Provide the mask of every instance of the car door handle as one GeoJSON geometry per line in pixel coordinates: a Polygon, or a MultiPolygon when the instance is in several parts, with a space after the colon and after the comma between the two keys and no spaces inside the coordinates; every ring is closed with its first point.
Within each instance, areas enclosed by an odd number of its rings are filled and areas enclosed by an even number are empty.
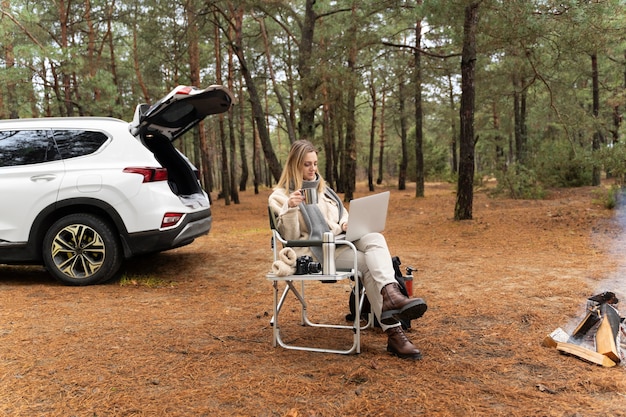
{"type": "Polygon", "coordinates": [[[45,181],[51,181],[55,179],[56,179],[56,175],[52,174],[41,174],[43,175],[39,175],[33,176],[29,179],[34,182],[45,181]]]}

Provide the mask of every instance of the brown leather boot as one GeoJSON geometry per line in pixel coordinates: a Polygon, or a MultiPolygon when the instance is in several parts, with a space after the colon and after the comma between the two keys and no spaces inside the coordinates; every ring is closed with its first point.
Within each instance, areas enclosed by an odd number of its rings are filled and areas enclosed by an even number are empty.
{"type": "Polygon", "coordinates": [[[419,360],[422,359],[422,354],[412,343],[405,334],[401,326],[396,326],[388,329],[386,333],[388,337],[387,351],[403,359],[419,360]]]}
{"type": "Polygon", "coordinates": [[[402,294],[397,283],[393,283],[385,286],[381,292],[383,298],[382,311],[380,319],[381,323],[388,325],[396,323],[402,319],[409,321],[421,317],[428,308],[424,300],[420,298],[409,298],[402,294]]]}

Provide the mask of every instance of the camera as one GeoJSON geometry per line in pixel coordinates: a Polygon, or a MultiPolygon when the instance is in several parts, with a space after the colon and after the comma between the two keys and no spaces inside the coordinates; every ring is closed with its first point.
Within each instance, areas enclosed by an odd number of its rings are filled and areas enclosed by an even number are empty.
{"type": "Polygon", "coordinates": [[[297,258],[296,261],[296,269],[295,274],[297,275],[312,274],[321,272],[322,268],[320,262],[314,262],[312,257],[304,255],[297,258]]]}

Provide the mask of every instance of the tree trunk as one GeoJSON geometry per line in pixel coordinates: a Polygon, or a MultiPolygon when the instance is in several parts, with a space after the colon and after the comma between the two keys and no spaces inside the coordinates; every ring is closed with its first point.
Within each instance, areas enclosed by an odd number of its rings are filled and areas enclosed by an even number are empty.
{"type": "MultiPolygon", "coordinates": [[[[87,37],[88,41],[87,46],[87,56],[89,77],[92,79],[95,78],[99,65],[99,57],[96,51],[96,31],[91,16],[91,5],[90,0],[84,0],[85,9],[84,16],[88,29],[87,37]]],[[[97,102],[101,100],[101,90],[98,86],[94,86],[93,91],[93,100],[97,102]]]]}
{"type": "MultiPolygon", "coordinates": [[[[221,153],[222,195],[224,198],[226,206],[230,205],[232,192],[231,185],[232,185],[231,178],[234,174],[234,173],[230,171],[230,166],[228,161],[229,152],[228,154],[229,144],[227,141],[224,124],[224,114],[218,115],[219,139],[221,146],[221,153]]],[[[214,42],[215,64],[216,71],[215,75],[217,84],[222,84],[221,57],[221,45],[219,33],[219,29],[216,25],[215,30],[215,38],[214,42]]]]}
{"type": "MultiPolygon", "coordinates": [[[[599,74],[598,69],[597,54],[595,53],[591,55],[592,73],[592,93],[593,97],[592,102],[593,110],[593,117],[595,124],[595,131],[593,135],[592,146],[592,151],[593,157],[597,155],[603,141],[603,136],[598,121],[599,111],[600,107],[599,100],[599,74]]],[[[592,158],[593,162],[592,175],[592,186],[599,186],[601,183],[601,169],[598,162],[596,162],[596,158],[592,158]]]]}
{"type": "Polygon", "coordinates": [[[357,35],[356,12],[356,5],[353,1],[352,13],[353,21],[349,31],[350,41],[348,56],[348,74],[346,113],[346,138],[345,155],[346,157],[345,188],[344,192],[346,201],[353,199],[356,185],[356,169],[357,165],[356,150],[356,99],[357,93],[356,89],[357,72],[356,68],[357,54],[357,50],[356,39],[357,35]]]}
{"type": "Polygon", "coordinates": [[[300,91],[301,97],[300,110],[299,133],[300,139],[304,139],[313,140],[315,129],[315,114],[317,107],[316,91],[317,87],[317,78],[312,70],[312,55],[316,14],[313,9],[316,0],[305,0],[305,12],[300,45],[298,65],[298,71],[300,75],[300,91]]]}
{"type": "MultiPolygon", "coordinates": [[[[529,158],[527,126],[527,91],[525,87],[521,89],[520,98],[520,128],[522,145],[523,159],[526,164],[529,158]]],[[[526,80],[522,80],[521,85],[524,86],[526,80]]]]}
{"type": "Polygon", "coordinates": [[[478,21],[478,13],[479,3],[475,2],[465,7],[465,14],[463,44],[461,63],[461,73],[462,77],[461,84],[460,127],[461,132],[460,141],[460,149],[459,172],[454,216],[455,220],[472,220],[473,198],[474,154],[475,147],[474,130],[475,75],[476,53],[476,36],[478,21]]]}
{"type": "MultiPolygon", "coordinates": [[[[69,53],[69,33],[68,35],[69,28],[68,15],[70,6],[65,4],[65,0],[60,0],[58,4],[60,35],[60,46],[64,56],[67,58],[69,53]]],[[[63,115],[70,117],[74,115],[72,103],[71,78],[71,73],[68,68],[64,68],[62,76],[63,96],[64,111],[63,115]]],[[[67,61],[63,61],[63,64],[67,65],[67,61]]]]}
{"type": "Polygon", "coordinates": [[[524,81],[516,75],[514,78],[514,121],[516,161],[520,164],[524,165],[527,161],[527,139],[526,116],[526,93],[524,89],[524,81]]]}
{"type": "Polygon", "coordinates": [[[374,77],[371,77],[370,88],[370,95],[372,102],[372,112],[370,126],[370,138],[367,173],[368,181],[368,189],[373,192],[375,190],[373,178],[373,173],[374,165],[373,167],[375,148],[375,139],[378,103],[377,92],[374,77]]]}
{"type": "Polygon", "coordinates": [[[333,124],[332,120],[330,98],[328,92],[328,82],[325,82],[322,91],[323,100],[322,115],[323,113],[322,130],[323,141],[325,160],[325,171],[324,178],[330,188],[335,188],[334,186],[336,178],[334,170],[336,165],[335,160],[335,148],[333,138],[333,133],[332,128],[333,124]]]}
{"type": "Polygon", "coordinates": [[[138,38],[137,17],[140,13],[138,9],[140,8],[135,2],[134,11],[135,19],[132,19],[133,22],[132,27],[132,47],[133,67],[137,81],[141,90],[143,97],[145,103],[151,104],[151,101],[147,86],[146,85],[143,78],[140,67],[138,48],[138,38]]]}
{"type": "Polygon", "coordinates": [[[493,128],[495,135],[494,139],[495,145],[495,153],[496,169],[501,172],[505,171],[507,166],[506,162],[506,155],[504,145],[504,139],[500,131],[500,118],[498,112],[497,104],[495,100],[492,103],[492,112],[493,128]]]}
{"type": "MultiPolygon", "coordinates": [[[[232,108],[229,112],[230,116],[228,120],[230,152],[230,164],[229,168],[230,174],[230,192],[232,200],[235,204],[239,204],[240,202],[237,184],[237,145],[235,125],[234,112],[232,108]]],[[[234,92],[234,80],[232,56],[231,51],[229,47],[228,62],[228,66],[227,85],[230,91],[234,92]]],[[[221,65],[221,58],[216,58],[216,65],[221,65]]],[[[219,30],[217,26],[216,27],[216,38],[219,38],[219,30]]],[[[216,52],[216,54],[221,56],[221,52],[216,52]]],[[[221,41],[220,43],[220,50],[221,48],[221,41]]]]}
{"type": "MultiPolygon", "coordinates": [[[[451,116],[450,125],[451,132],[450,147],[450,159],[451,171],[454,175],[458,173],[457,143],[457,137],[456,118],[453,116],[451,116]]],[[[454,89],[452,83],[452,77],[448,74],[449,101],[450,109],[450,114],[454,115],[455,104],[454,97],[454,89]]]]}
{"type": "Polygon", "coordinates": [[[118,74],[117,66],[116,51],[113,33],[113,19],[115,8],[115,0],[113,0],[107,7],[107,20],[106,24],[107,28],[107,38],[109,50],[109,56],[112,80],[117,92],[115,103],[118,107],[121,107],[123,102],[122,98],[123,96],[123,91],[118,74]]]}
{"type": "Polygon", "coordinates": [[[233,45],[233,50],[238,59],[242,73],[246,82],[252,110],[263,152],[271,173],[277,182],[282,172],[282,168],[280,163],[274,152],[265,120],[262,104],[253,77],[248,68],[247,61],[244,54],[242,38],[243,34],[243,10],[240,8],[232,13],[235,20],[235,40],[233,45]]]}
{"type": "Polygon", "coordinates": [[[386,100],[386,96],[385,89],[383,89],[382,94],[381,102],[380,133],[379,156],[377,184],[379,185],[382,184],[383,179],[384,167],[384,148],[386,139],[385,128],[385,120],[386,100]]]}
{"type": "MultiPolygon", "coordinates": [[[[240,203],[239,195],[237,185],[236,175],[237,167],[237,144],[235,132],[234,118],[229,116],[228,120],[230,149],[230,165],[229,169],[231,173],[230,189],[232,201],[236,204],[240,203]]],[[[232,109],[230,112],[232,113],[232,109]]]]}
{"type": "MultiPolygon", "coordinates": [[[[18,109],[19,109],[17,98],[15,91],[15,83],[9,75],[6,87],[6,100],[3,101],[8,111],[8,118],[15,119],[19,117],[18,109]]],[[[8,73],[10,73],[15,65],[13,40],[8,37],[3,40],[5,65],[8,73]]],[[[2,0],[2,8],[6,10],[10,10],[10,5],[8,0],[2,0]]],[[[4,106],[0,106],[0,117],[5,118],[3,114],[4,110],[4,106]]],[[[2,99],[0,96],[0,104],[2,104],[2,99]]]]}
{"type": "MultiPolygon", "coordinates": [[[[253,115],[251,122],[253,138],[253,179],[254,191],[255,195],[259,193],[259,188],[262,182],[261,157],[261,145],[256,126],[256,119],[253,115]]],[[[267,186],[270,187],[271,183],[268,178],[267,186]]]]}
{"type": "MultiPolygon", "coordinates": [[[[421,56],[420,47],[421,49],[421,36],[422,24],[421,19],[418,19],[415,28],[416,46],[414,54],[414,81],[415,94],[414,98],[415,104],[415,125],[416,137],[415,146],[416,168],[416,188],[415,197],[424,197],[424,182],[425,184],[423,145],[423,121],[422,98],[422,79],[421,56]]],[[[418,0],[418,5],[422,5],[422,0],[418,0]]]]}
{"type": "MultiPolygon", "coordinates": [[[[191,86],[200,87],[200,78],[199,35],[198,37],[199,29],[197,26],[196,15],[193,0],[188,0],[185,5],[187,23],[190,29],[188,32],[189,58],[189,74],[191,86]]],[[[207,172],[206,167],[210,167],[208,160],[208,150],[206,134],[202,121],[194,131],[193,137],[194,139],[194,164],[200,167],[205,190],[207,185],[205,179],[207,172]]]]}
{"type": "MultiPolygon", "coordinates": [[[[351,81],[347,94],[346,115],[345,158],[345,187],[344,191],[346,201],[353,199],[356,182],[356,167],[357,163],[356,154],[356,88],[351,81]]],[[[354,77],[356,53],[351,49],[348,65],[351,76],[354,77]]]]}
{"type": "Polygon", "coordinates": [[[289,110],[286,102],[277,84],[274,72],[270,50],[269,40],[263,18],[258,18],[257,21],[259,22],[261,34],[263,38],[267,66],[274,93],[281,109],[285,122],[286,129],[288,134],[289,142],[292,143],[296,140],[296,135],[292,121],[289,115],[289,110]]]}
{"type": "Polygon", "coordinates": [[[287,66],[287,74],[285,74],[288,91],[289,99],[289,116],[291,125],[295,127],[297,123],[297,115],[296,82],[293,77],[296,73],[293,68],[294,58],[293,60],[292,40],[290,36],[286,41],[288,53],[287,66]]]}
{"type": "MultiPolygon", "coordinates": [[[[238,135],[239,137],[239,153],[241,168],[241,172],[239,184],[239,190],[243,192],[246,188],[247,183],[249,176],[249,172],[247,156],[246,137],[246,128],[244,107],[240,104],[236,109],[239,119],[238,135]]],[[[228,57],[229,55],[229,73],[233,76],[234,69],[233,54],[232,46],[229,46],[228,57]]],[[[238,79],[239,91],[238,97],[244,97],[243,84],[243,80],[240,74],[238,79]]]]}
{"type": "Polygon", "coordinates": [[[333,131],[335,132],[337,145],[336,148],[337,151],[335,155],[336,167],[334,167],[335,171],[335,176],[337,183],[337,192],[345,193],[347,186],[346,181],[347,163],[346,142],[344,129],[345,119],[345,112],[342,111],[340,107],[344,99],[343,88],[342,93],[336,102],[340,103],[334,106],[333,131]]]}
{"type": "Polygon", "coordinates": [[[408,160],[407,153],[407,115],[405,109],[406,105],[405,92],[405,84],[404,77],[400,75],[399,79],[398,94],[400,126],[401,151],[399,167],[398,182],[398,190],[406,190],[406,181],[408,160]]]}
{"type": "Polygon", "coordinates": [[[518,88],[518,83],[514,79],[513,87],[514,91],[513,96],[513,104],[514,126],[515,150],[515,158],[516,162],[523,164],[522,149],[520,117],[520,104],[518,88]]]}

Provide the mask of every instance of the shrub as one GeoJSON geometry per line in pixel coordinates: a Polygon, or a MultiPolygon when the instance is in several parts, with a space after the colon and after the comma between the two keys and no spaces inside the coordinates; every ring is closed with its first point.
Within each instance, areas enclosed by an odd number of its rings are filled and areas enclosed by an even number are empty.
{"type": "Polygon", "coordinates": [[[576,187],[591,184],[592,177],[593,163],[589,150],[578,146],[574,148],[572,144],[568,142],[554,142],[543,143],[535,159],[534,165],[537,175],[545,185],[553,187],[576,187]]]}
{"type": "Polygon", "coordinates": [[[608,188],[603,187],[593,191],[594,198],[592,201],[596,204],[602,205],[604,208],[612,210],[618,207],[622,204],[623,200],[623,188],[615,184],[608,188]]]}
{"type": "Polygon", "coordinates": [[[512,198],[519,199],[541,199],[545,197],[545,191],[538,181],[536,173],[532,170],[521,165],[513,163],[504,171],[500,171],[496,174],[497,182],[495,193],[500,194],[504,194],[512,198]]]}

